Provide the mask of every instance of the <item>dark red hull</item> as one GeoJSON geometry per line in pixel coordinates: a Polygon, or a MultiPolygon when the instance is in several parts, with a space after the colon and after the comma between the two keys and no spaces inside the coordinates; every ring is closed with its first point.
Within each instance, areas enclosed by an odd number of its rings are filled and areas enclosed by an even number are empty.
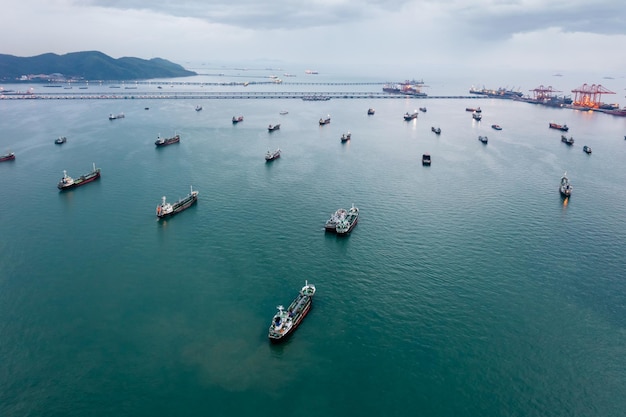
{"type": "Polygon", "coordinates": [[[11,154],[12,155],[7,155],[0,157],[0,162],[10,161],[15,160],[15,155],[11,154]]]}
{"type": "Polygon", "coordinates": [[[98,171],[88,174],[79,178],[75,180],[72,184],[64,185],[60,183],[58,187],[61,191],[70,190],[89,183],[99,179],[101,175],[99,169],[98,171]]]}

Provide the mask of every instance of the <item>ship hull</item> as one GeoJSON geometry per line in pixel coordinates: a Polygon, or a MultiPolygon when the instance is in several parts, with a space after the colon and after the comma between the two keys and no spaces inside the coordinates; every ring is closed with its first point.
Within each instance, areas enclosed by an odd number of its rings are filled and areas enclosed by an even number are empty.
{"type": "Polygon", "coordinates": [[[192,195],[172,205],[173,209],[172,211],[167,213],[157,214],[157,218],[165,218],[170,217],[187,209],[197,202],[197,195],[192,195]]]}
{"type": "Polygon", "coordinates": [[[276,344],[280,343],[288,339],[291,334],[293,334],[310,310],[312,305],[312,301],[310,296],[306,305],[293,323],[292,327],[288,331],[283,334],[279,335],[270,334],[269,337],[270,342],[276,344]]]}
{"type": "Polygon", "coordinates": [[[92,182],[99,179],[101,175],[99,171],[85,175],[77,179],[71,184],[66,184],[66,185],[59,183],[58,188],[62,191],[70,190],[92,182]]]}

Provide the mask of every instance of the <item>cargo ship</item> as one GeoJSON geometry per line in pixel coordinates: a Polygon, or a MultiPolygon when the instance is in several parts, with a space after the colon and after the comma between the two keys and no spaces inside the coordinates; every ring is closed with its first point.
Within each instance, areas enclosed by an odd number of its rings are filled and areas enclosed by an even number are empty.
{"type": "Polygon", "coordinates": [[[394,94],[399,94],[411,96],[422,97],[426,97],[428,94],[422,92],[420,88],[424,85],[423,81],[407,80],[402,83],[388,83],[383,86],[383,92],[394,94]]]}
{"type": "Polygon", "coordinates": [[[62,179],[58,182],[58,188],[62,191],[72,189],[86,184],[94,181],[100,178],[100,168],[96,168],[95,164],[94,162],[92,171],[75,179],[67,175],[66,170],[63,171],[63,175],[62,179]]]}
{"type": "Polygon", "coordinates": [[[159,136],[155,142],[155,145],[158,147],[165,146],[180,142],[180,137],[177,133],[176,135],[170,138],[162,138],[159,136]]]}
{"type": "Polygon", "coordinates": [[[295,331],[304,318],[308,313],[312,305],[312,299],[316,291],[315,286],[305,281],[305,285],[300,291],[296,298],[292,301],[287,310],[281,305],[277,306],[278,311],[273,318],[268,333],[269,340],[274,343],[284,340],[295,331]]]}
{"type": "Polygon", "coordinates": [[[173,204],[166,202],[166,197],[163,195],[161,204],[157,206],[156,210],[156,214],[159,219],[168,217],[178,213],[188,208],[195,203],[196,203],[198,195],[198,191],[194,191],[192,187],[190,187],[190,193],[185,197],[180,199],[173,204]]]}

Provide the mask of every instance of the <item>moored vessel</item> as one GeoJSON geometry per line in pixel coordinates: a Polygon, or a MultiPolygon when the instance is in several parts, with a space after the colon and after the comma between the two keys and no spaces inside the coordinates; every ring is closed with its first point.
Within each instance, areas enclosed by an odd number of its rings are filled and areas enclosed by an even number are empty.
{"type": "Polygon", "coordinates": [[[351,138],[351,133],[349,132],[345,133],[343,133],[340,139],[342,143],[343,142],[346,142],[350,140],[351,138]]]}
{"type": "Polygon", "coordinates": [[[325,231],[331,232],[335,233],[337,224],[347,215],[347,210],[341,208],[337,210],[336,210],[326,222],[325,225],[325,231]]]}
{"type": "Polygon", "coordinates": [[[55,139],[54,143],[57,144],[62,144],[66,143],[67,139],[65,136],[58,137],[60,138],[55,139]]]}
{"type": "Polygon", "coordinates": [[[15,154],[12,152],[10,152],[6,154],[0,156],[0,162],[10,161],[15,160],[15,154]]]}
{"type": "Polygon", "coordinates": [[[561,178],[560,183],[559,189],[560,193],[563,197],[570,197],[573,190],[573,188],[570,183],[566,172],[565,172],[561,178]]]}
{"type": "Polygon", "coordinates": [[[100,178],[100,168],[96,168],[95,164],[94,162],[92,171],[75,179],[67,175],[66,170],[63,171],[63,176],[59,182],[57,186],[61,191],[72,189],[82,185],[84,185],[100,178]]]}
{"type": "Polygon", "coordinates": [[[438,127],[434,128],[436,127],[431,127],[431,131],[438,135],[441,134],[441,129],[438,127]]]}
{"type": "Polygon", "coordinates": [[[327,118],[320,118],[319,123],[319,125],[324,125],[329,124],[331,120],[330,116],[325,117],[327,118]]]}
{"type": "Polygon", "coordinates": [[[172,204],[166,202],[166,198],[164,195],[162,198],[162,202],[157,206],[156,210],[156,214],[158,218],[163,218],[171,216],[180,212],[188,208],[195,203],[196,203],[198,195],[198,191],[194,191],[192,187],[190,187],[190,193],[185,197],[180,199],[176,202],[172,204]]]}
{"type": "Polygon", "coordinates": [[[591,154],[592,152],[592,151],[591,147],[590,147],[586,145],[583,147],[583,151],[588,154],[591,154]]]}
{"type": "Polygon", "coordinates": [[[491,127],[495,130],[502,130],[502,127],[501,126],[497,124],[493,124],[491,127]]]}
{"type": "Polygon", "coordinates": [[[124,113],[119,113],[115,115],[111,113],[108,118],[110,119],[108,120],[113,120],[120,119],[125,117],[124,113]]]}
{"type": "Polygon", "coordinates": [[[406,121],[410,121],[417,118],[418,114],[417,111],[412,112],[414,113],[410,113],[406,112],[403,116],[404,120],[406,121]]]}
{"type": "Polygon", "coordinates": [[[273,152],[269,150],[267,152],[265,156],[265,158],[266,162],[272,161],[278,158],[280,158],[281,154],[281,150],[279,148],[274,151],[273,152]]]}
{"type": "Polygon", "coordinates": [[[315,286],[305,281],[305,284],[286,310],[282,305],[277,306],[278,311],[273,318],[268,333],[268,337],[270,341],[275,343],[284,340],[295,331],[304,318],[308,313],[312,305],[312,299],[316,291],[315,286]]]}
{"type": "Polygon", "coordinates": [[[351,232],[358,222],[359,214],[359,209],[352,204],[352,206],[347,212],[346,216],[341,219],[337,222],[336,229],[336,233],[339,235],[345,235],[351,232]]]}
{"type": "Polygon", "coordinates": [[[155,142],[155,146],[160,147],[165,146],[180,142],[180,136],[181,135],[177,134],[172,137],[168,138],[163,138],[159,136],[155,142]]]}
{"type": "Polygon", "coordinates": [[[566,124],[562,125],[556,123],[550,122],[549,124],[549,128],[555,129],[563,131],[568,131],[569,129],[567,125],[566,124]]]}
{"type": "Polygon", "coordinates": [[[472,113],[472,115],[473,119],[479,121],[482,119],[482,113],[477,111],[476,111],[472,113]]]}
{"type": "Polygon", "coordinates": [[[280,124],[272,125],[271,123],[268,127],[268,131],[271,132],[277,130],[281,129],[280,128],[280,124]]]}
{"type": "Polygon", "coordinates": [[[429,153],[424,153],[422,156],[422,164],[425,166],[430,166],[431,164],[431,157],[429,153]]]}
{"type": "Polygon", "coordinates": [[[368,115],[374,115],[375,113],[375,109],[371,108],[369,108],[367,112],[368,115]]]}
{"type": "Polygon", "coordinates": [[[571,146],[572,145],[574,144],[574,140],[573,137],[568,138],[564,135],[561,135],[561,141],[566,144],[571,146]]]}
{"type": "Polygon", "coordinates": [[[233,116],[232,121],[233,124],[236,124],[243,121],[244,118],[243,115],[241,115],[237,117],[233,116]]]}
{"type": "Polygon", "coordinates": [[[487,144],[488,142],[488,137],[486,136],[478,136],[478,140],[484,144],[487,144]]]}

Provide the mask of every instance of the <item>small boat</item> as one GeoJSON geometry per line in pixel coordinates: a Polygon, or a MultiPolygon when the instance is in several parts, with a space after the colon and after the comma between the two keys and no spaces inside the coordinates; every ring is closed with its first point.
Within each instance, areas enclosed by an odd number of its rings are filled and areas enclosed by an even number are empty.
{"type": "Polygon", "coordinates": [[[416,110],[415,112],[410,114],[411,113],[406,112],[403,117],[405,121],[410,121],[417,118],[418,114],[416,110]]]}
{"type": "Polygon", "coordinates": [[[198,105],[195,107],[196,112],[197,111],[201,111],[203,108],[202,106],[198,105]]]}
{"type": "Polygon", "coordinates": [[[10,161],[15,160],[15,155],[13,152],[9,152],[9,153],[2,155],[0,155],[0,162],[10,161]]]}
{"type": "Polygon", "coordinates": [[[108,120],[113,120],[120,119],[125,117],[124,113],[119,113],[115,115],[111,113],[108,118],[110,119],[108,120]]]}
{"type": "Polygon", "coordinates": [[[281,129],[280,128],[280,124],[272,125],[270,124],[268,127],[268,131],[271,132],[277,130],[281,129]]]}
{"type": "Polygon", "coordinates": [[[280,111],[279,114],[282,115],[287,115],[288,113],[288,111],[284,110],[282,111],[280,111]]]}
{"type": "Polygon", "coordinates": [[[418,109],[422,112],[427,112],[427,108],[425,107],[421,107],[418,109]]]}
{"type": "Polygon", "coordinates": [[[568,138],[564,135],[561,135],[561,141],[566,144],[571,146],[572,145],[574,144],[574,140],[573,137],[568,138]]]}
{"type": "Polygon", "coordinates": [[[375,113],[375,109],[371,108],[369,108],[367,112],[368,115],[374,115],[375,113]]]}
{"type": "Polygon", "coordinates": [[[62,144],[66,143],[67,140],[65,136],[58,137],[60,138],[55,139],[54,143],[57,144],[62,144]]]}
{"type": "Polygon", "coordinates": [[[347,214],[347,210],[341,208],[337,210],[336,210],[326,222],[325,225],[325,231],[336,233],[336,227],[339,222],[340,221],[345,218],[347,214]]]}
{"type": "Polygon", "coordinates": [[[242,115],[237,117],[233,116],[232,121],[233,124],[235,124],[243,121],[244,117],[242,115]]]}
{"type": "Polygon", "coordinates": [[[188,208],[195,203],[196,203],[199,192],[198,191],[194,191],[192,187],[190,187],[190,193],[185,197],[180,199],[176,202],[172,204],[166,202],[166,198],[164,195],[162,198],[162,202],[157,206],[156,210],[156,214],[159,219],[168,217],[178,213],[188,208]]]}
{"type": "Polygon", "coordinates": [[[560,186],[559,189],[562,196],[566,197],[570,197],[573,190],[573,188],[569,182],[569,180],[567,176],[567,173],[565,172],[562,177],[560,182],[560,186]]]}
{"type": "Polygon", "coordinates": [[[341,138],[341,142],[346,142],[350,140],[351,138],[351,133],[349,132],[342,134],[341,138]]]}
{"type": "Polygon", "coordinates": [[[336,227],[336,233],[339,235],[345,235],[351,232],[358,222],[359,213],[359,209],[353,205],[347,212],[346,216],[342,218],[337,222],[336,227]]]}
{"type": "Polygon", "coordinates": [[[280,158],[281,154],[281,151],[278,147],[278,149],[272,152],[273,151],[268,150],[265,156],[266,163],[267,162],[272,161],[278,158],[280,158]]]}
{"type": "Polygon", "coordinates": [[[435,128],[436,127],[431,127],[431,131],[438,135],[441,134],[441,129],[439,127],[435,128]]]}
{"type": "Polygon", "coordinates": [[[325,117],[327,118],[320,118],[319,123],[319,125],[324,125],[329,124],[331,120],[330,116],[325,117]]]}
{"type": "Polygon", "coordinates": [[[431,158],[430,154],[426,153],[425,152],[422,156],[422,164],[425,166],[430,166],[431,164],[431,158]]]}
{"type": "Polygon", "coordinates": [[[96,168],[95,164],[94,162],[92,171],[75,179],[67,175],[66,171],[64,169],[62,178],[59,182],[57,186],[61,191],[72,189],[86,184],[96,180],[100,178],[100,168],[96,168]]]}
{"type": "Polygon", "coordinates": [[[562,125],[555,123],[551,123],[553,122],[549,123],[549,128],[555,129],[563,131],[568,131],[569,129],[567,125],[566,124],[562,125]]]}
{"type": "Polygon", "coordinates": [[[592,152],[592,151],[591,147],[590,147],[586,145],[583,147],[583,151],[588,154],[591,154],[592,152]]]}
{"type": "Polygon", "coordinates": [[[482,118],[482,114],[480,112],[474,111],[476,112],[473,112],[472,116],[474,120],[480,121],[482,118]]]}
{"type": "Polygon", "coordinates": [[[308,313],[312,305],[312,299],[316,291],[315,286],[305,281],[305,285],[300,291],[296,298],[293,300],[286,311],[282,305],[277,306],[278,311],[273,318],[268,333],[269,340],[274,343],[282,341],[295,331],[304,318],[308,313]]]}
{"type": "Polygon", "coordinates": [[[491,127],[495,130],[502,130],[502,127],[497,124],[493,124],[491,127]]]}
{"type": "Polygon", "coordinates": [[[169,145],[180,142],[180,135],[176,134],[175,136],[168,138],[161,138],[159,135],[155,143],[156,147],[160,147],[169,145]]]}
{"type": "Polygon", "coordinates": [[[149,107],[146,107],[143,109],[148,110],[149,110],[149,107]]]}
{"type": "Polygon", "coordinates": [[[478,140],[484,144],[487,144],[488,142],[488,137],[486,136],[478,136],[478,140]]]}

